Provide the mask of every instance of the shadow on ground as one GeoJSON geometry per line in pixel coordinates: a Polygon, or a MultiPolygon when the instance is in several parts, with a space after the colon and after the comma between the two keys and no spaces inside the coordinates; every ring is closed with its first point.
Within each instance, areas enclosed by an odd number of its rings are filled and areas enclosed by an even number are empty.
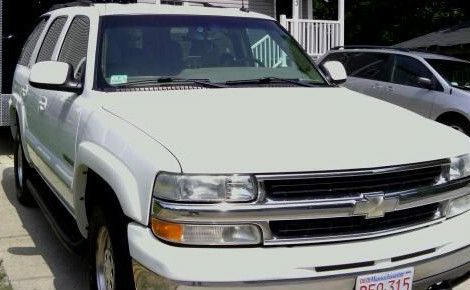
{"type": "MultiPolygon", "coordinates": [[[[41,211],[37,208],[26,207],[20,204],[16,197],[16,191],[14,181],[14,171],[12,166],[3,170],[2,186],[8,200],[15,209],[21,220],[22,226],[30,236],[34,244],[33,247],[12,246],[6,250],[12,255],[31,256],[40,255],[45,262],[46,266],[50,270],[53,281],[53,286],[57,289],[81,290],[88,289],[87,284],[88,279],[87,274],[87,267],[84,258],[80,257],[75,254],[70,252],[62,245],[43,215],[41,211]]],[[[8,151],[9,146],[3,146],[8,151]]]]}
{"type": "Polygon", "coordinates": [[[9,155],[13,154],[13,143],[10,130],[9,127],[0,127],[0,155],[9,155]]]}

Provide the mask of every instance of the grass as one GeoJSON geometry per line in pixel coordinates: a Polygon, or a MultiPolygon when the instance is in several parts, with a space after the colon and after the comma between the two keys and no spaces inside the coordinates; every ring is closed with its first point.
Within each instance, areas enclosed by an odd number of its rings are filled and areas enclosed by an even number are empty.
{"type": "Polygon", "coordinates": [[[3,262],[4,261],[0,260],[0,290],[12,290],[12,289],[7,276],[4,270],[3,266],[3,262]]]}

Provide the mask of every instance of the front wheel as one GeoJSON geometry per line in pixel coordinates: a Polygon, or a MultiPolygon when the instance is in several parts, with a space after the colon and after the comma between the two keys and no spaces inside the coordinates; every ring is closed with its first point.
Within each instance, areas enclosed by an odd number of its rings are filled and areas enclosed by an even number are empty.
{"type": "Polygon", "coordinates": [[[17,198],[21,204],[28,206],[32,206],[35,204],[32,196],[26,185],[26,181],[30,175],[31,169],[25,157],[24,153],[20,134],[18,134],[15,139],[14,144],[14,167],[16,190],[17,194],[17,198]]]}
{"type": "Polygon", "coordinates": [[[115,217],[111,221],[111,215],[107,215],[104,211],[99,208],[94,208],[90,225],[89,239],[90,245],[90,253],[89,257],[91,266],[90,273],[90,289],[95,290],[121,290],[134,289],[131,261],[127,239],[127,226],[123,218],[115,217]]]}

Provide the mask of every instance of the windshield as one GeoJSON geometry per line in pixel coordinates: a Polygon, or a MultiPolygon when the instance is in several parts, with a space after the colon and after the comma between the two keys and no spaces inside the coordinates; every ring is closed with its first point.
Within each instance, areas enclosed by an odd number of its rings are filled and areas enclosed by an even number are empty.
{"type": "Polygon", "coordinates": [[[283,31],[276,22],[269,20],[211,16],[153,15],[138,16],[107,16],[102,18],[101,33],[97,65],[97,80],[98,88],[115,87],[149,80],[166,78],[184,80],[204,80],[211,83],[223,83],[236,81],[269,78],[287,79],[305,81],[321,85],[327,84],[312,62],[290,35],[283,31]]]}
{"type": "Polygon", "coordinates": [[[470,89],[470,63],[465,62],[461,61],[448,60],[438,59],[427,59],[427,61],[448,83],[452,86],[461,88],[466,89],[470,89]]]}

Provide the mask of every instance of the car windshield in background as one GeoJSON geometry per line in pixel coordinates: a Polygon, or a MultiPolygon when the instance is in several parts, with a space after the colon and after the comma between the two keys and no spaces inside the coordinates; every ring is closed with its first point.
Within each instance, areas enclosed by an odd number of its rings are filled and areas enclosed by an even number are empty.
{"type": "Polygon", "coordinates": [[[470,63],[465,62],[461,61],[445,60],[441,59],[426,59],[429,64],[451,85],[455,87],[461,88],[466,90],[470,90],[470,63]]]}
{"type": "Polygon", "coordinates": [[[260,84],[256,80],[269,79],[288,83],[292,85],[293,81],[322,85],[327,84],[316,68],[289,34],[283,31],[276,22],[269,20],[230,17],[166,15],[147,16],[103,16],[98,60],[97,88],[104,88],[133,85],[144,86],[159,84],[167,84],[176,79],[180,85],[184,81],[201,80],[197,83],[221,83],[234,86],[232,82],[241,81],[245,84],[260,84]]]}

